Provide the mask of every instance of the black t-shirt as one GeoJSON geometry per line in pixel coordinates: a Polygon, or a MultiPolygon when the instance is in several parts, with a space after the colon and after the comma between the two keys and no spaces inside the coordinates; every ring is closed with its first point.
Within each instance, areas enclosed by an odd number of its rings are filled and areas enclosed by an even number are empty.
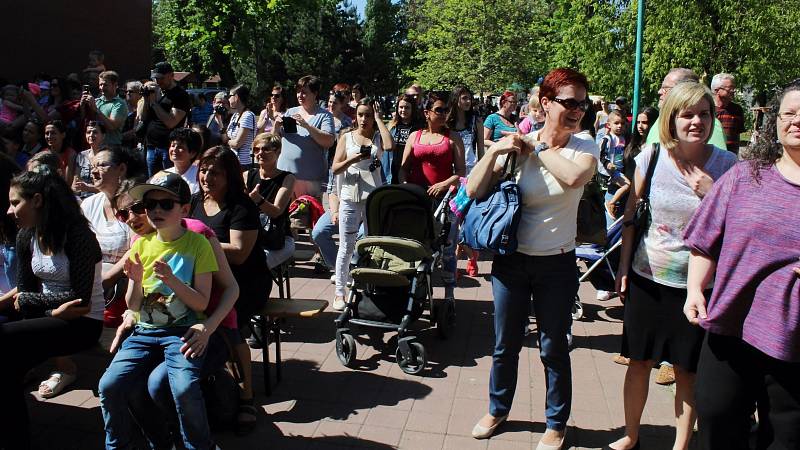
{"type": "MultiPolygon", "coordinates": [[[[147,117],[149,122],[146,135],[147,145],[165,149],[169,147],[169,135],[173,128],[168,128],[159,118],[150,106],[147,117]]],[[[174,88],[164,91],[164,95],[156,102],[166,111],[169,112],[174,108],[183,111],[188,115],[190,111],[190,95],[181,87],[177,85],[174,88]]],[[[184,123],[185,118],[179,122],[178,126],[184,123]]]]}
{"type": "MultiPolygon", "coordinates": [[[[282,186],[285,178],[291,172],[281,171],[279,169],[277,175],[269,179],[265,180],[261,178],[258,167],[248,170],[247,176],[246,187],[248,192],[252,191],[258,183],[259,187],[259,194],[270,203],[274,203],[278,192],[282,186]]],[[[282,223],[287,236],[291,235],[289,220],[288,203],[282,214],[278,217],[274,219],[274,223],[282,223]]],[[[264,214],[259,211],[259,215],[264,214]]]]}
{"type": "MultiPolygon", "coordinates": [[[[203,222],[212,229],[221,243],[230,243],[230,230],[237,230],[244,231],[260,229],[260,223],[257,209],[249,197],[243,194],[229,197],[223,208],[216,214],[212,216],[207,215],[204,208],[202,193],[192,195],[191,203],[190,216],[203,222]]],[[[239,265],[230,264],[233,274],[239,284],[249,286],[269,278],[265,254],[258,245],[254,245],[250,253],[244,263],[239,265]]]]}

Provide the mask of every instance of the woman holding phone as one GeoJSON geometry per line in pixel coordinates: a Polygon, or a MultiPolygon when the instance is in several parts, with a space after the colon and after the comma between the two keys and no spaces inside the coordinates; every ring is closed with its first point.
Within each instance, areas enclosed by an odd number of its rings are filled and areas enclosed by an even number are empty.
{"type": "Polygon", "coordinates": [[[366,98],[359,101],[356,111],[356,125],[353,130],[343,134],[338,143],[332,167],[334,175],[338,177],[339,195],[339,229],[340,243],[336,261],[335,283],[336,287],[335,297],[332,305],[335,310],[343,310],[345,306],[345,287],[349,273],[348,266],[353,253],[358,229],[364,217],[366,199],[369,193],[382,184],[382,180],[379,162],[384,151],[390,151],[394,145],[388,129],[382,121],[379,103],[366,98]]]}

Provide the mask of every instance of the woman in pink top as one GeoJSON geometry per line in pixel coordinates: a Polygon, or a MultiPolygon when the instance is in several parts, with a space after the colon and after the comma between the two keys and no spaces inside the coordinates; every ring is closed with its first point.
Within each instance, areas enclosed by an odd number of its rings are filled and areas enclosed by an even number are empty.
{"type": "MultiPolygon", "coordinates": [[[[426,128],[411,133],[405,146],[400,173],[400,181],[419,185],[426,189],[429,195],[435,199],[442,199],[451,187],[458,187],[459,178],[466,175],[465,159],[463,142],[458,133],[450,130],[446,125],[448,113],[447,99],[436,93],[430,93],[423,106],[426,123],[426,128]]],[[[455,275],[457,261],[455,257],[457,222],[452,216],[448,245],[443,252],[443,272],[442,276],[445,286],[445,297],[449,299],[454,297],[455,275]]],[[[444,208],[449,213],[451,209],[444,208]]]]}

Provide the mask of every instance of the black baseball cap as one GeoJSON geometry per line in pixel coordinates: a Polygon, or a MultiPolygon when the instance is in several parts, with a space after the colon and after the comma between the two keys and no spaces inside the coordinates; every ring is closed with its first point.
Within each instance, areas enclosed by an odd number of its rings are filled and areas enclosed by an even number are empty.
{"type": "Polygon", "coordinates": [[[160,171],[151,177],[146,183],[135,186],[129,191],[129,195],[136,201],[141,201],[148,192],[156,190],[168,193],[176,197],[181,204],[188,204],[191,200],[191,192],[187,183],[179,174],[165,171],[160,171]]]}
{"type": "Polygon", "coordinates": [[[160,78],[167,74],[174,73],[173,68],[170,63],[166,62],[158,62],[155,66],[151,73],[151,78],[160,78]]]}

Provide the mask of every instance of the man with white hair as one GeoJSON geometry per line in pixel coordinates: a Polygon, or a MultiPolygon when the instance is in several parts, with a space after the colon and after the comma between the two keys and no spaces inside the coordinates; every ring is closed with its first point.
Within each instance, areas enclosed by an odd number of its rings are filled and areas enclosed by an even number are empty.
{"type": "MultiPolygon", "coordinates": [[[[658,105],[660,109],[667,95],[678,83],[686,81],[692,81],[699,82],[699,77],[691,69],[685,68],[672,68],[665,77],[658,92],[659,96],[659,101],[658,105]]],[[[720,121],[715,119],[713,131],[708,143],[723,149],[726,148],[725,136],[720,121]]],[[[660,117],[651,127],[645,144],[653,144],[659,141],[660,117]]]]}
{"type": "Polygon", "coordinates": [[[744,112],[741,106],[733,102],[736,87],[734,76],[727,73],[718,73],[712,78],[711,89],[714,95],[714,99],[716,107],[716,117],[720,122],[724,131],[727,149],[732,152],[738,154],[740,138],[740,134],[745,131],[744,120],[744,112]]]}

